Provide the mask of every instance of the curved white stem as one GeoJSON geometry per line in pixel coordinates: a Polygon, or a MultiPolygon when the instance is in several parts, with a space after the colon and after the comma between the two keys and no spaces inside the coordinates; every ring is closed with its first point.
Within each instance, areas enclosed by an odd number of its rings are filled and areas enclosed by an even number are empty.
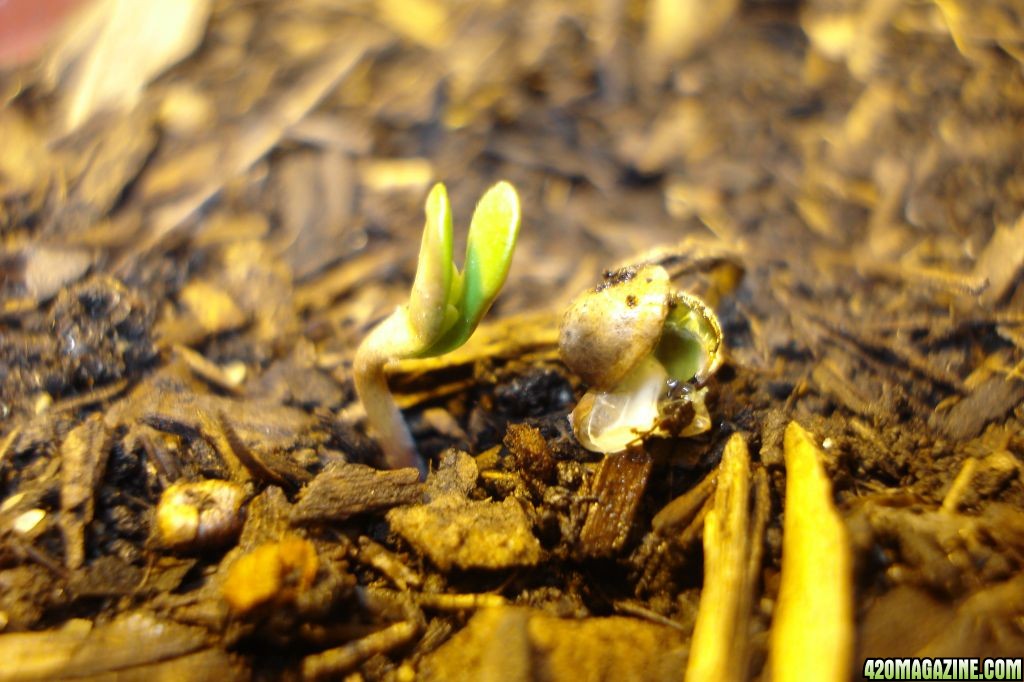
{"type": "Polygon", "coordinates": [[[401,308],[370,332],[358,348],[354,360],[354,381],[357,394],[365,409],[370,430],[377,439],[383,451],[386,464],[391,468],[416,467],[423,478],[426,474],[425,464],[419,455],[407,425],[388,388],[384,367],[395,357],[401,357],[403,347],[408,338],[405,310],[401,308]]]}

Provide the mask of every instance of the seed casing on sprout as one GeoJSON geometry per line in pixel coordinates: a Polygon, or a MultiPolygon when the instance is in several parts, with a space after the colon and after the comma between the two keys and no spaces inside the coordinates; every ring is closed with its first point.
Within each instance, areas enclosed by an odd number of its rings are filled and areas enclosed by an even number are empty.
{"type": "Polygon", "coordinates": [[[559,349],[563,362],[590,387],[569,417],[575,434],[584,448],[602,453],[618,452],[646,436],[691,436],[710,430],[711,419],[704,402],[707,390],[701,387],[722,363],[722,331],[714,312],[698,296],[673,290],[667,270],[656,264],[643,264],[608,273],[602,284],[575,297],[564,316],[559,335],[559,349]]]}

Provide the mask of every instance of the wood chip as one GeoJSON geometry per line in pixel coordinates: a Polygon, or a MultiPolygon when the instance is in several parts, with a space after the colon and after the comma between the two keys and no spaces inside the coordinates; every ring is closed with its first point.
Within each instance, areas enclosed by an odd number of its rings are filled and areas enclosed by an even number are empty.
{"type": "Polygon", "coordinates": [[[281,449],[258,445],[251,445],[242,440],[224,413],[219,413],[214,418],[205,413],[199,413],[203,436],[209,439],[230,469],[235,480],[243,482],[252,477],[290,489],[294,489],[311,479],[311,474],[281,449]]]}
{"type": "Polygon", "coordinates": [[[684,662],[686,648],[678,628],[620,616],[588,618],[584,620],[563,619],[520,607],[500,607],[478,611],[465,628],[424,659],[418,671],[419,678],[426,681],[457,680],[535,680],[547,682],[570,679],[587,680],[611,679],[632,681],[677,679],[684,662]]]}
{"type": "Polygon", "coordinates": [[[80,619],[72,619],[59,629],[0,635],[0,657],[5,663],[0,669],[0,682],[23,682],[48,679],[127,677],[142,679],[197,679],[192,675],[215,673],[218,680],[245,679],[244,670],[223,651],[210,651],[202,661],[209,668],[196,667],[197,659],[190,658],[203,652],[208,635],[203,628],[186,626],[169,620],[162,620],[141,611],[119,617],[103,626],[80,619]]]}
{"type": "Polygon", "coordinates": [[[976,437],[989,422],[1002,417],[1019,405],[1024,398],[1024,381],[1017,378],[1001,375],[997,375],[990,378],[959,401],[946,413],[934,412],[930,418],[929,425],[939,430],[950,438],[962,441],[976,437]]]}
{"type": "Polygon", "coordinates": [[[991,306],[1002,300],[1010,291],[1024,269],[1024,214],[1011,226],[999,226],[977,260],[974,271],[976,278],[986,278],[990,283],[989,288],[981,294],[980,299],[984,305],[991,306]]]}
{"type": "Polygon", "coordinates": [[[783,533],[783,550],[780,588],[771,634],[770,651],[772,680],[783,682],[811,679],[832,680],[846,679],[850,671],[854,633],[853,611],[852,558],[847,531],[832,502],[831,484],[823,469],[824,455],[798,423],[790,422],[784,435],[784,453],[787,476],[783,533]]]}
{"type": "Polygon", "coordinates": [[[198,377],[206,381],[212,385],[228,392],[236,394],[240,392],[240,384],[244,380],[246,372],[244,365],[235,363],[227,367],[222,367],[204,357],[200,354],[184,346],[174,345],[173,351],[192,371],[198,377]]]}
{"type": "Polygon", "coordinates": [[[396,506],[416,503],[422,500],[422,487],[417,470],[412,468],[386,471],[379,471],[360,464],[343,463],[330,465],[301,490],[292,514],[292,520],[296,523],[322,523],[343,521],[358,514],[373,514],[382,512],[396,506]]]}
{"type": "Polygon", "coordinates": [[[216,335],[239,327],[246,322],[246,317],[229,294],[215,283],[202,280],[194,280],[183,288],[179,295],[179,299],[187,312],[205,335],[216,335]]]}
{"type": "Polygon", "coordinates": [[[748,679],[747,662],[748,621],[753,600],[753,576],[749,562],[752,543],[761,543],[761,538],[750,535],[750,457],[743,435],[736,433],[731,436],[725,447],[720,465],[713,507],[707,513],[704,524],[704,580],[686,673],[686,680],[704,680],[739,681],[748,679]]]}
{"type": "Polygon", "coordinates": [[[38,302],[47,301],[57,294],[60,289],[80,279],[92,264],[93,256],[87,251],[80,249],[56,248],[37,245],[24,251],[20,255],[23,285],[25,294],[38,302]]]}
{"type": "Polygon", "coordinates": [[[65,563],[68,568],[79,568],[85,561],[85,529],[92,522],[94,514],[95,495],[104,475],[111,441],[111,436],[98,413],[73,429],[61,445],[61,512],[59,523],[64,536],[65,548],[65,563]]]}
{"type": "Polygon", "coordinates": [[[630,532],[653,465],[653,458],[643,448],[632,448],[624,452],[605,457],[591,485],[590,494],[598,499],[590,507],[579,538],[578,549],[583,556],[594,557],[609,557],[622,549],[630,532]]]}
{"type": "Polygon", "coordinates": [[[666,537],[680,532],[690,524],[703,507],[705,503],[715,489],[718,472],[717,469],[705,477],[696,485],[664,506],[652,519],[652,528],[654,532],[666,537]]]}
{"type": "Polygon", "coordinates": [[[296,440],[316,422],[315,418],[300,409],[262,400],[241,400],[198,392],[181,377],[185,368],[171,366],[148,377],[123,399],[109,409],[104,420],[110,425],[120,425],[142,422],[156,429],[191,438],[198,437],[202,431],[200,415],[224,415],[226,422],[248,448],[286,449],[295,444],[296,440]]]}
{"type": "Polygon", "coordinates": [[[1002,489],[1008,481],[1021,475],[1021,465],[1010,452],[1003,450],[988,455],[982,459],[971,457],[967,458],[942,501],[941,510],[946,513],[955,514],[962,508],[977,504],[986,497],[1002,489]]]}
{"type": "Polygon", "coordinates": [[[429,504],[392,509],[387,516],[388,522],[395,531],[442,570],[461,569],[486,569],[493,570],[537,564],[541,556],[540,543],[532,533],[531,525],[521,506],[511,497],[500,502],[467,500],[454,492],[437,496],[429,504]]]}
{"type": "Polygon", "coordinates": [[[539,429],[523,424],[509,424],[503,443],[511,453],[517,468],[538,480],[547,483],[552,483],[556,471],[556,462],[545,439],[539,429]]]}

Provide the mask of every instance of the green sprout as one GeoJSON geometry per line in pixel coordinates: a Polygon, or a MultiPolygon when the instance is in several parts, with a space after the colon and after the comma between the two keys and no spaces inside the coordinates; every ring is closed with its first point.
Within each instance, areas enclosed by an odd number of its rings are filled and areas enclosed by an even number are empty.
{"type": "Polygon", "coordinates": [[[358,347],[354,360],[354,380],[357,393],[365,408],[370,429],[378,439],[389,468],[416,467],[425,476],[425,465],[418,453],[408,428],[388,389],[384,368],[390,363],[402,359],[438,356],[456,349],[466,342],[490,307],[506,279],[518,234],[521,216],[518,196],[512,185],[503,181],[492,186],[478,202],[470,224],[463,272],[458,271],[452,260],[452,223],[451,210],[445,186],[439,182],[432,189],[425,203],[426,219],[416,273],[409,300],[373,329],[358,347]]]}
{"type": "Polygon", "coordinates": [[[659,265],[646,264],[608,273],[604,283],[575,297],[563,319],[559,336],[559,351],[564,363],[590,386],[569,417],[579,442],[589,450],[605,453],[618,452],[646,436],[693,436],[708,430],[712,422],[704,403],[706,388],[701,387],[722,363],[722,332],[714,312],[697,296],[673,290],[668,273],[659,265]]]}

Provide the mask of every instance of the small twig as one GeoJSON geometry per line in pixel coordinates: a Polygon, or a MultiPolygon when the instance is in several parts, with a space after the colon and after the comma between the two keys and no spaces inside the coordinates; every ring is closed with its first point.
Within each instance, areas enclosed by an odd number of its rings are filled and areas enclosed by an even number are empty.
{"type": "Polygon", "coordinates": [[[302,662],[302,678],[308,680],[332,678],[352,668],[362,661],[378,653],[385,653],[410,642],[420,629],[416,622],[404,621],[392,625],[372,634],[343,646],[305,657],[302,662]]]}
{"type": "Polygon", "coordinates": [[[617,613],[622,613],[685,632],[688,630],[678,622],[660,614],[631,600],[615,600],[612,605],[614,609],[617,613]]]}
{"type": "Polygon", "coordinates": [[[502,606],[508,603],[504,597],[498,594],[485,593],[481,594],[445,594],[423,593],[411,593],[412,599],[421,606],[440,611],[455,611],[472,610],[502,606]]]}
{"type": "Polygon", "coordinates": [[[58,401],[52,404],[48,411],[55,412],[71,411],[113,398],[124,391],[130,383],[127,379],[122,379],[80,395],[58,401]]]}

